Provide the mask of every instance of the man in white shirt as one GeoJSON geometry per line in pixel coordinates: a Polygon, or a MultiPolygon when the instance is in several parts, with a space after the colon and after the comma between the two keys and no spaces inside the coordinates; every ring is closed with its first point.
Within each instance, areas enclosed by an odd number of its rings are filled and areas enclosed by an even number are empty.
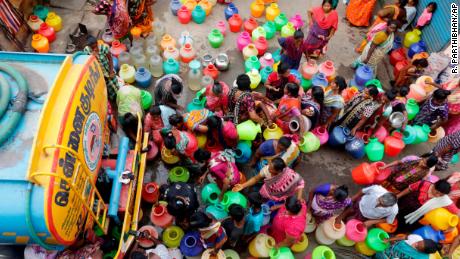
{"type": "Polygon", "coordinates": [[[362,220],[367,227],[380,223],[385,223],[393,224],[394,221],[398,212],[397,198],[395,194],[389,192],[383,187],[379,185],[373,185],[363,189],[352,198],[354,205],[342,212],[343,213],[336,218],[336,224],[340,225],[340,221],[347,218],[349,216],[355,214],[354,219],[362,220]]]}

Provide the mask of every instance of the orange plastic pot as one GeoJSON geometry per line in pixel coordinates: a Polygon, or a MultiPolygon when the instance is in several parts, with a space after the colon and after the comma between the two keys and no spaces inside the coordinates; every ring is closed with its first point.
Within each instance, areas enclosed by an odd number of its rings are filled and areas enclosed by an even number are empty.
{"type": "Polygon", "coordinates": [[[374,183],[376,171],[375,173],[375,168],[370,165],[369,163],[365,162],[355,167],[352,171],[352,179],[353,179],[355,183],[363,185],[371,184],[374,183]]]}

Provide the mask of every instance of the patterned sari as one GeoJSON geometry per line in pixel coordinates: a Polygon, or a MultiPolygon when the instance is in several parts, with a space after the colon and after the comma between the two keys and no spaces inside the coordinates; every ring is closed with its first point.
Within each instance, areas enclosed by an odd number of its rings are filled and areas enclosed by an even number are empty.
{"type": "Polygon", "coordinates": [[[382,61],[385,56],[391,49],[393,45],[394,39],[394,33],[389,34],[385,31],[380,31],[373,36],[372,40],[367,43],[361,55],[357,59],[354,63],[354,67],[356,67],[363,63],[363,62],[367,57],[372,44],[376,44],[378,46],[374,50],[367,64],[369,66],[373,69],[375,75],[377,75],[377,67],[382,61]]]}
{"type": "Polygon", "coordinates": [[[309,30],[308,36],[305,41],[305,47],[308,53],[316,53],[314,52],[324,53],[324,49],[329,42],[326,38],[330,35],[331,30],[333,29],[337,30],[338,26],[338,16],[337,11],[333,10],[326,14],[322,7],[316,7],[311,10],[313,14],[313,23],[309,30]]]}
{"type": "MultiPolygon", "coordinates": [[[[279,201],[283,201],[288,197],[294,194],[299,189],[304,188],[304,181],[302,177],[297,173],[288,167],[286,167],[282,172],[274,176],[269,177],[265,177],[263,186],[260,190],[260,194],[265,198],[270,200],[279,201]]],[[[265,176],[270,175],[270,172],[268,170],[268,166],[265,166],[260,172],[265,176]]]]}
{"type": "Polygon", "coordinates": [[[373,258],[378,259],[392,259],[396,258],[403,259],[428,259],[430,256],[427,254],[419,252],[419,251],[404,241],[399,241],[391,246],[385,250],[381,252],[376,253],[373,258]]]}
{"type": "Polygon", "coordinates": [[[200,110],[194,110],[184,115],[184,119],[185,125],[189,130],[196,130],[197,127],[201,124],[205,122],[209,117],[213,115],[214,114],[210,111],[206,109],[202,109],[200,110]]]}

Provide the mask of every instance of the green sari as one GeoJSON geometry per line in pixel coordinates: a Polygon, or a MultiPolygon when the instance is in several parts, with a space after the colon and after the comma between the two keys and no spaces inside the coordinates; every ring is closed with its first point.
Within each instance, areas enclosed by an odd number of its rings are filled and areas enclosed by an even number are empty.
{"type": "Polygon", "coordinates": [[[381,252],[376,253],[373,258],[376,259],[392,259],[396,258],[403,259],[429,259],[429,255],[424,253],[419,252],[419,251],[408,244],[404,241],[399,241],[391,246],[385,250],[381,252]]]}

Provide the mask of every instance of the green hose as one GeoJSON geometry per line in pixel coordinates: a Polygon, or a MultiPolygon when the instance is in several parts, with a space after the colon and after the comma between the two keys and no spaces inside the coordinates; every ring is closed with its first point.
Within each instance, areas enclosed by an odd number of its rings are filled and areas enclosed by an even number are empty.
{"type": "Polygon", "coordinates": [[[27,101],[29,88],[27,82],[23,76],[17,70],[5,63],[0,63],[0,71],[4,72],[13,78],[17,82],[18,86],[18,93],[16,97],[12,102],[11,113],[10,117],[6,120],[5,125],[1,125],[0,130],[0,146],[15,132],[18,125],[22,117],[26,110],[27,101]]]}
{"type": "Polygon", "coordinates": [[[34,228],[32,223],[31,210],[31,200],[33,184],[29,183],[27,187],[25,215],[26,225],[30,236],[33,242],[39,245],[45,249],[48,250],[53,250],[56,248],[43,242],[38,236],[37,233],[34,228]]]}
{"type": "Polygon", "coordinates": [[[0,118],[2,118],[5,113],[6,113],[10,99],[11,91],[8,83],[4,77],[0,75],[0,118]]]}

